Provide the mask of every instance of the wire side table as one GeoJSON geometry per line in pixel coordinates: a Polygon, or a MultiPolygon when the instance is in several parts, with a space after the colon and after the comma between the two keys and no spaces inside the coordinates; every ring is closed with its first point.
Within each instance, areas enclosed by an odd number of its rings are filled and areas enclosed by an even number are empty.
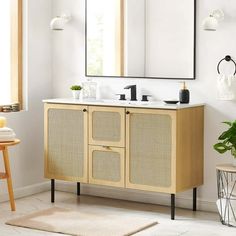
{"type": "Polygon", "coordinates": [[[221,223],[228,226],[236,227],[236,167],[231,164],[222,164],[216,166],[217,178],[217,190],[218,196],[217,205],[219,212],[221,223]]]}

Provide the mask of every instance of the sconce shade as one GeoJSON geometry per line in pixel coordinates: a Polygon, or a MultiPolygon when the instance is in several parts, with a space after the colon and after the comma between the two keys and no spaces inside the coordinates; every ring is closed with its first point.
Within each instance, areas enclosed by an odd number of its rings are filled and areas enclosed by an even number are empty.
{"type": "Polygon", "coordinates": [[[214,17],[212,15],[208,16],[208,17],[204,19],[203,24],[203,29],[205,30],[212,31],[216,31],[216,30],[218,26],[218,20],[214,17]]]}
{"type": "Polygon", "coordinates": [[[64,30],[66,23],[67,23],[71,20],[71,16],[70,16],[63,14],[60,16],[58,16],[52,19],[50,23],[50,28],[53,30],[64,30]]]}
{"type": "Polygon", "coordinates": [[[202,25],[204,30],[212,31],[216,31],[217,28],[220,20],[221,22],[224,18],[224,12],[220,9],[216,9],[218,10],[213,10],[211,14],[203,20],[203,24],[202,25]]]}

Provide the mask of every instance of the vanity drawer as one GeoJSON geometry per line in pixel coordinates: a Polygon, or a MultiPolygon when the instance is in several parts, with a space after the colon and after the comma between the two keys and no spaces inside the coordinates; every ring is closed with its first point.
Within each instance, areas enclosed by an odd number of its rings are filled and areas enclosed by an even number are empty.
{"type": "Polygon", "coordinates": [[[100,145],[118,147],[124,147],[125,145],[125,108],[103,107],[90,106],[89,109],[89,144],[92,145],[100,145]]]}
{"type": "Polygon", "coordinates": [[[113,186],[120,187],[124,187],[124,179],[125,159],[125,152],[124,148],[118,148],[106,146],[91,146],[90,144],[89,149],[89,183],[94,184],[113,186]]]}

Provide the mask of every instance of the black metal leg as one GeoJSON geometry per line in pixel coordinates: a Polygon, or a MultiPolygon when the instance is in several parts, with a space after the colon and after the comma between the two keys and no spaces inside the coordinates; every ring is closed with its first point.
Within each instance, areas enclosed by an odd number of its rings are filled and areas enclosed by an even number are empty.
{"type": "Polygon", "coordinates": [[[193,211],[196,211],[197,209],[197,188],[193,188],[193,211]]]}
{"type": "Polygon", "coordinates": [[[51,179],[51,202],[54,203],[55,199],[55,180],[53,179],[51,179]]]}
{"type": "Polygon", "coordinates": [[[77,195],[80,196],[80,184],[81,183],[77,182],[77,195]]]}
{"type": "Polygon", "coordinates": [[[175,218],[175,194],[171,194],[171,220],[174,220],[175,218]]]}

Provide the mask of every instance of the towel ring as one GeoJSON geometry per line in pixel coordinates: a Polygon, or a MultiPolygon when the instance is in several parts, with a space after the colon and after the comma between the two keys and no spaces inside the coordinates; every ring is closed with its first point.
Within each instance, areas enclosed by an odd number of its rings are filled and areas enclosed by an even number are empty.
{"type": "Polygon", "coordinates": [[[220,68],[219,68],[222,61],[224,61],[224,60],[228,62],[232,61],[234,64],[235,68],[234,75],[236,74],[236,62],[232,59],[230,55],[226,55],[228,56],[225,56],[225,58],[221,59],[218,64],[217,67],[218,74],[220,74],[220,68]]]}

